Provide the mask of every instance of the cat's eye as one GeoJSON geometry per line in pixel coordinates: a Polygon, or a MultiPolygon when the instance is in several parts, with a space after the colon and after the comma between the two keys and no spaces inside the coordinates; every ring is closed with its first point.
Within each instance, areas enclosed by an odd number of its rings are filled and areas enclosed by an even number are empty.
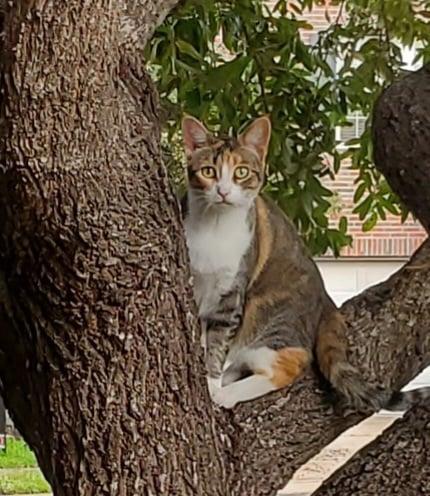
{"type": "Polygon", "coordinates": [[[249,168],[244,166],[239,166],[241,167],[237,167],[234,172],[234,177],[239,180],[243,180],[247,178],[250,174],[250,172],[249,168]]]}
{"type": "Polygon", "coordinates": [[[207,179],[212,179],[216,177],[216,171],[214,167],[209,166],[205,166],[200,169],[200,172],[203,177],[207,179]]]}

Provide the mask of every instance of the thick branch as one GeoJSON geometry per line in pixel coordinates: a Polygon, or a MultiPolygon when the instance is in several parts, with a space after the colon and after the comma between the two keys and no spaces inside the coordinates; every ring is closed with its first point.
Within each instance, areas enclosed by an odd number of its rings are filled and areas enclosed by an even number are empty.
{"type": "MultiPolygon", "coordinates": [[[[121,18],[126,5],[108,0],[27,2],[10,2],[6,18],[1,82],[0,271],[3,276],[0,297],[0,374],[6,402],[16,422],[38,455],[39,461],[57,496],[186,494],[224,495],[224,466],[220,433],[215,430],[205,382],[191,298],[186,255],[177,205],[161,163],[156,95],[135,49],[124,46],[121,18]]],[[[157,7],[167,9],[171,2],[159,2],[157,7]]]]}
{"type": "Polygon", "coordinates": [[[390,86],[381,96],[375,108],[374,117],[373,135],[375,164],[384,175],[393,189],[399,196],[404,203],[416,216],[427,230],[430,230],[430,197],[428,189],[430,182],[430,97],[429,93],[430,81],[430,63],[420,70],[407,76],[390,86]]]}
{"type": "Polygon", "coordinates": [[[313,496],[377,496],[394,494],[400,496],[425,495],[430,493],[430,466],[429,462],[430,442],[430,405],[422,405],[414,408],[406,414],[404,418],[395,422],[374,441],[355,454],[351,460],[337,471],[315,492],[313,496]]]}
{"type": "Polygon", "coordinates": [[[123,43],[127,45],[130,49],[141,51],[152,36],[155,30],[164,20],[169,13],[179,2],[179,0],[126,0],[125,9],[122,14],[121,19],[121,30],[123,37],[123,43]]]}

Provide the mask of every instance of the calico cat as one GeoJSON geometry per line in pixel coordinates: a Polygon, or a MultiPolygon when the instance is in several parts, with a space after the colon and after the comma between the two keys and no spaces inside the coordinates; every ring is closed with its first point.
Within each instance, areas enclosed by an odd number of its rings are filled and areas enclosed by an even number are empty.
{"type": "Polygon", "coordinates": [[[411,393],[399,393],[390,405],[363,382],[358,372],[348,361],[344,320],[326,291],[320,273],[292,223],[271,200],[260,194],[266,174],[266,158],[272,125],[266,115],[257,119],[237,138],[214,137],[196,118],[184,117],[182,124],[184,145],[188,163],[188,189],[184,207],[186,236],[194,284],[194,294],[203,331],[209,390],[212,400],[219,405],[228,408],[285,387],[300,377],[315,357],[320,371],[347,403],[355,407],[395,407],[394,403],[403,408],[412,397],[411,393]]]}

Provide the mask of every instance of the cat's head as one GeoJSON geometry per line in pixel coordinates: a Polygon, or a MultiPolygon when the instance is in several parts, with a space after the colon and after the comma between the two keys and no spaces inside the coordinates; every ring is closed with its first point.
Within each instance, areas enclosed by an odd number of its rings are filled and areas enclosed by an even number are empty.
{"type": "Polygon", "coordinates": [[[207,205],[221,208],[250,206],[263,186],[266,166],[265,161],[270,140],[271,124],[267,115],[254,120],[237,138],[223,138],[210,133],[201,122],[187,115],[182,122],[182,127],[184,146],[187,158],[188,184],[188,191],[194,198],[207,205]]]}

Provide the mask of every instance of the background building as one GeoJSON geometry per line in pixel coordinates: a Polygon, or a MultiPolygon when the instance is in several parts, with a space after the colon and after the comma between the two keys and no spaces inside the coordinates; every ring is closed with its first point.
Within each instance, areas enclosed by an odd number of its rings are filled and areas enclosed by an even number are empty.
{"type": "MultiPolygon", "coordinates": [[[[357,172],[350,168],[350,162],[344,161],[334,181],[328,181],[327,187],[336,192],[339,211],[348,218],[349,233],[353,238],[352,246],[343,250],[339,259],[329,256],[319,258],[318,263],[323,275],[328,291],[335,300],[339,304],[366,288],[384,280],[403,265],[426,238],[426,233],[419,223],[410,217],[402,224],[399,217],[388,214],[386,221],[381,221],[369,232],[362,232],[362,222],[357,215],[353,214],[355,186],[354,182],[357,177],[357,172]]],[[[330,0],[326,0],[325,5],[314,6],[311,12],[307,12],[304,17],[314,28],[303,32],[303,37],[307,42],[312,43],[318,31],[326,29],[330,23],[338,19],[341,23],[345,14],[339,15],[339,6],[331,5],[330,0]]],[[[352,126],[337,129],[336,134],[339,144],[353,138],[359,137],[364,129],[366,117],[356,113],[348,118],[352,126]]],[[[411,70],[415,51],[410,49],[403,50],[405,66],[411,70]]]]}

